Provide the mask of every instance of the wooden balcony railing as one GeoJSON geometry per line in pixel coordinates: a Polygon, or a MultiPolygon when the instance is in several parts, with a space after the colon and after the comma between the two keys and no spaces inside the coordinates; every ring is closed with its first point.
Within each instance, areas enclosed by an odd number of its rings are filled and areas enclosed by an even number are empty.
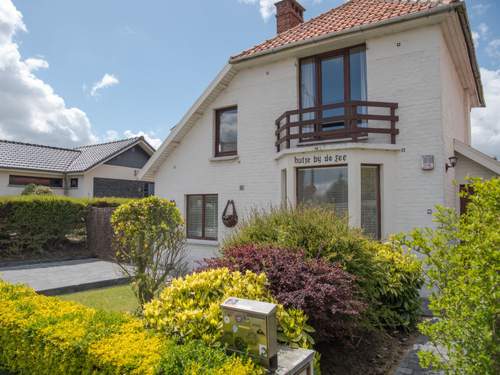
{"type": "Polygon", "coordinates": [[[308,143],[318,141],[348,139],[353,142],[358,142],[360,138],[367,137],[369,133],[386,134],[390,136],[391,144],[395,144],[399,130],[395,127],[400,118],[396,115],[397,103],[393,103],[366,101],[351,101],[348,102],[288,111],[282,114],[276,121],[276,143],[277,153],[281,150],[283,143],[286,149],[290,149],[292,140],[298,140],[298,143],[308,143]],[[374,108],[387,113],[381,114],[374,114],[370,112],[374,108]],[[386,127],[369,127],[374,122],[381,124],[386,127]]]}

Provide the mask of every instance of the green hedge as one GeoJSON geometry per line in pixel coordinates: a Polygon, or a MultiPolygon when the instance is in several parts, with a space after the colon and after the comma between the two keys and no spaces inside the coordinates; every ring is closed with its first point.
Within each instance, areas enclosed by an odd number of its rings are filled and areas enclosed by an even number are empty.
{"type": "Polygon", "coordinates": [[[0,369],[19,374],[48,374],[52,375],[65,374],[196,374],[241,375],[262,373],[250,360],[227,356],[222,350],[209,348],[198,342],[191,342],[180,345],[175,344],[160,334],[151,332],[144,328],[142,321],[131,316],[95,310],[72,302],[66,302],[55,298],[38,295],[30,288],[8,284],[0,280],[0,369]]]}
{"type": "Polygon", "coordinates": [[[116,207],[123,203],[130,201],[129,199],[110,198],[80,199],[58,196],[17,196],[13,197],[0,197],[0,249],[12,253],[17,253],[25,251],[32,252],[41,252],[59,247],[66,239],[68,235],[79,233],[85,230],[85,220],[88,207],[94,206],[99,207],[116,207]]]}

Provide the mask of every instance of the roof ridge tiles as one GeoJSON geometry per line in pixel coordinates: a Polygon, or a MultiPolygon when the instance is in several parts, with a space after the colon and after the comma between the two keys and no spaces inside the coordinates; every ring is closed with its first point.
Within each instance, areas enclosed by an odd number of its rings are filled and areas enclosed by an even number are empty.
{"type": "Polygon", "coordinates": [[[123,142],[132,141],[136,142],[135,141],[145,138],[142,136],[136,136],[138,137],[133,137],[117,140],[101,143],[92,144],[79,146],[74,148],[74,150],[80,150],[84,148],[94,147],[106,145],[123,142]]]}
{"type": "Polygon", "coordinates": [[[16,144],[21,145],[38,147],[59,150],[77,152],[81,152],[81,151],[75,148],[67,148],[55,146],[32,143],[25,142],[15,141],[0,139],[0,142],[5,143],[16,144]]]}

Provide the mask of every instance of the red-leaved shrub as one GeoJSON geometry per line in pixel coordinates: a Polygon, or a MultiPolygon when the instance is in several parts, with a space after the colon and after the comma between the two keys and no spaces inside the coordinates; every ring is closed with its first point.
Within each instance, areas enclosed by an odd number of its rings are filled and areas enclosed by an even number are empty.
{"type": "Polygon", "coordinates": [[[337,264],[333,264],[321,259],[306,259],[303,252],[292,251],[270,247],[263,248],[249,245],[225,249],[223,258],[206,259],[203,269],[225,267],[234,270],[243,271],[248,270],[258,273],[265,273],[268,279],[270,290],[277,300],[287,308],[295,308],[303,310],[309,317],[309,322],[316,330],[315,336],[316,340],[341,339],[352,334],[352,330],[356,325],[357,318],[366,306],[356,297],[357,293],[354,276],[341,269],[337,264]]]}

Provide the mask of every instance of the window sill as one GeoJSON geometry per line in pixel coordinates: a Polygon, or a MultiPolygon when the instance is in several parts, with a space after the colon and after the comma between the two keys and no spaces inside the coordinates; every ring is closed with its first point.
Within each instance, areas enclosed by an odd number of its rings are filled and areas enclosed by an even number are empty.
{"type": "Polygon", "coordinates": [[[219,244],[218,240],[211,240],[193,239],[189,239],[189,237],[186,241],[187,244],[197,245],[214,246],[219,246],[219,244]]]}
{"type": "Polygon", "coordinates": [[[215,162],[234,161],[239,161],[239,155],[230,155],[228,156],[215,156],[210,158],[209,161],[211,162],[215,162]]]}

